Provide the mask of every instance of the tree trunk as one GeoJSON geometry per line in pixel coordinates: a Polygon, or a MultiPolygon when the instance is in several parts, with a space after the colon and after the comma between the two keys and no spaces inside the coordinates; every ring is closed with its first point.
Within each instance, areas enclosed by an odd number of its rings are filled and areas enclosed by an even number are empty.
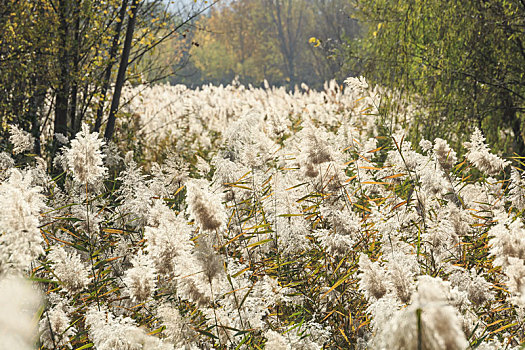
{"type": "Polygon", "coordinates": [[[109,89],[111,74],[112,69],[114,64],[118,49],[121,30],[125,18],[128,0],[122,0],[121,7],[119,13],[119,19],[116,24],[115,33],[113,39],[112,45],[109,52],[109,59],[108,64],[104,73],[100,97],[97,109],[94,131],[99,132],[101,127],[104,107],[106,101],[107,93],[109,89]]]}
{"type": "Polygon", "coordinates": [[[303,12],[302,8],[299,9],[296,26],[294,30],[294,21],[293,19],[295,15],[293,12],[294,3],[290,0],[288,1],[286,6],[281,0],[274,1],[272,0],[267,0],[266,3],[269,10],[272,21],[277,31],[277,36],[279,43],[279,47],[284,60],[283,63],[288,75],[290,89],[292,89],[296,81],[295,72],[296,48],[302,28],[303,12]]]}
{"type": "Polygon", "coordinates": [[[123,49],[114,92],[104,136],[107,141],[111,140],[114,133],[116,113],[118,109],[123,85],[125,81],[126,71],[128,66],[129,58],[136,19],[136,15],[138,11],[139,0],[132,0],[131,7],[131,12],[127,27],[123,49]]]}
{"type": "Polygon", "coordinates": [[[69,65],[68,42],[69,28],[67,20],[68,12],[67,0],[60,0],[59,3],[58,12],[60,24],[59,25],[60,44],[59,53],[59,72],[58,85],[56,93],[55,115],[54,126],[54,133],[60,133],[67,136],[67,125],[69,101],[69,92],[70,88],[69,83],[69,65]]]}
{"type": "Polygon", "coordinates": [[[74,27],[74,37],[72,53],[73,57],[73,70],[71,94],[70,118],[71,124],[71,130],[73,135],[80,131],[81,120],[77,115],[77,109],[79,77],[80,48],[80,0],[75,0],[74,19],[75,22],[74,27]]]}

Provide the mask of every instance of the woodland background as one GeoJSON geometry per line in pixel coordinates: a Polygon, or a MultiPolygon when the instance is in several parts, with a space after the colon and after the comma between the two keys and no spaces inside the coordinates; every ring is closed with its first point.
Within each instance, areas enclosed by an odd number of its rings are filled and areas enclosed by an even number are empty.
{"type": "MultiPolygon", "coordinates": [[[[413,137],[444,137],[458,147],[465,139],[464,135],[478,126],[486,134],[488,142],[502,152],[523,154],[524,149],[525,51],[523,42],[525,27],[525,3],[521,0],[470,0],[461,2],[406,0],[401,1],[369,0],[256,0],[205,2],[200,1],[122,0],[93,1],[77,0],[47,0],[27,1],[1,0],[0,5],[0,119],[4,134],[8,123],[16,122],[38,139],[53,122],[55,131],[70,137],[78,132],[83,121],[92,124],[94,130],[104,129],[107,140],[113,136],[115,116],[119,110],[120,92],[124,83],[132,84],[166,82],[196,87],[206,83],[227,84],[235,80],[242,84],[284,86],[292,90],[303,83],[314,89],[322,88],[324,82],[335,78],[341,83],[346,77],[364,75],[370,82],[401,91],[429,111],[432,121],[421,117],[421,128],[412,129],[413,137]]],[[[42,145],[37,141],[35,153],[40,154],[42,145]]],[[[45,147],[53,147],[51,138],[47,137],[45,147]]]]}

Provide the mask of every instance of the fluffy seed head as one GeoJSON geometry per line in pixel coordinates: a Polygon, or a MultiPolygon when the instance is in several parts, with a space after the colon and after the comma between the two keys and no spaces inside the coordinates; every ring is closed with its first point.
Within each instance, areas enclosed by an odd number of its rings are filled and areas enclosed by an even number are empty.
{"type": "Polygon", "coordinates": [[[77,134],[75,139],[71,141],[71,146],[65,153],[69,170],[72,172],[74,180],[81,184],[93,184],[103,178],[107,170],[103,164],[103,159],[105,156],[102,152],[102,147],[105,143],[103,140],[99,139],[97,133],[89,133],[88,126],[84,124],[81,131],[77,134]]]}

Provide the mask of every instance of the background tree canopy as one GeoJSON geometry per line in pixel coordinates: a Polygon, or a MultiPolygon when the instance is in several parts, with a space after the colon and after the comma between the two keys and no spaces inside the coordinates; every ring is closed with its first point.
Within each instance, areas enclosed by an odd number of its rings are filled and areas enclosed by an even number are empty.
{"type": "Polygon", "coordinates": [[[412,133],[431,139],[436,136],[445,137],[458,145],[469,135],[475,126],[481,127],[490,144],[500,150],[513,151],[523,155],[525,130],[524,118],[525,98],[525,53],[523,41],[525,37],[525,2],[521,0],[500,0],[484,1],[476,0],[454,1],[432,0],[428,1],[412,0],[355,0],[355,6],[361,23],[366,24],[367,33],[362,40],[351,42],[342,55],[348,57],[347,63],[373,81],[412,94],[429,111],[427,119],[420,120],[420,128],[412,129],[412,133]]]}
{"type": "MultiPolygon", "coordinates": [[[[525,0],[469,0],[458,2],[435,0],[248,0],[209,2],[169,2],[162,0],[111,0],[104,2],[77,0],[17,1],[0,1],[0,119],[4,133],[8,123],[16,123],[37,138],[50,129],[70,137],[79,131],[81,123],[87,121],[111,139],[123,83],[153,83],[160,81],[185,84],[191,87],[209,83],[226,84],[235,79],[244,84],[294,87],[303,83],[319,90],[327,80],[363,75],[370,81],[399,91],[421,106],[422,116],[410,131],[413,138],[446,137],[457,149],[476,126],[480,127],[492,146],[507,153],[524,154],[525,62],[525,0]],[[178,7],[189,4],[197,6],[186,10],[178,7]]],[[[41,152],[37,141],[35,153],[41,152]]]]}
{"type": "MultiPolygon", "coordinates": [[[[106,139],[111,139],[114,131],[115,115],[119,107],[120,92],[125,82],[145,82],[146,77],[150,83],[166,75],[166,70],[159,70],[159,64],[151,65],[151,57],[158,46],[184,31],[186,26],[209,6],[200,2],[189,8],[176,10],[163,0],[109,0],[104,2],[81,0],[6,0],[0,2],[0,126],[0,143],[6,143],[8,123],[16,124],[36,137],[35,154],[41,154],[40,139],[51,141],[55,132],[70,137],[78,132],[83,122],[89,122],[97,132],[103,127],[106,139]]],[[[55,145],[47,144],[53,150],[55,145]]]]}
{"type": "Polygon", "coordinates": [[[220,3],[204,16],[184,39],[191,48],[180,60],[188,63],[168,80],[174,83],[182,83],[193,86],[205,83],[227,84],[237,77],[241,83],[249,83],[260,86],[265,79],[272,85],[292,86],[303,82],[314,88],[320,88],[324,81],[334,78],[341,81],[348,76],[362,75],[372,82],[398,90],[418,103],[426,116],[417,121],[418,127],[410,129],[412,137],[431,139],[438,136],[448,139],[458,148],[476,126],[481,128],[491,145],[501,151],[524,153],[525,50],[523,46],[525,26],[525,2],[521,0],[500,0],[490,1],[470,0],[459,2],[436,0],[244,0],[220,3]]]}
{"type": "Polygon", "coordinates": [[[184,83],[190,85],[197,85],[205,83],[229,83],[236,77],[243,83],[249,83],[260,86],[265,79],[272,85],[283,85],[292,87],[299,83],[305,83],[312,87],[321,87],[325,81],[335,78],[344,79],[347,74],[342,71],[345,57],[336,54],[341,45],[346,45],[346,40],[357,37],[359,30],[356,20],[351,18],[353,7],[348,0],[245,0],[241,1],[220,2],[205,16],[201,18],[195,29],[184,39],[194,44],[186,57],[188,64],[169,80],[173,83],[184,83]]]}

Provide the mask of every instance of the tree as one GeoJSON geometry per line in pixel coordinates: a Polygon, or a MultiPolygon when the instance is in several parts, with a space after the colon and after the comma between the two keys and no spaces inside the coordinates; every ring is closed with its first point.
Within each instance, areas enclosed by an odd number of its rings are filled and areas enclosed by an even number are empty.
{"type": "Polygon", "coordinates": [[[248,0],[244,1],[236,1],[214,8],[208,17],[203,18],[199,23],[199,27],[204,29],[196,31],[192,40],[195,44],[191,51],[192,59],[196,68],[203,72],[204,79],[213,83],[230,83],[237,75],[242,82],[260,84],[264,79],[277,80],[283,80],[283,75],[276,52],[275,42],[272,40],[262,2],[258,0],[248,0]]]}
{"type": "MultiPolygon", "coordinates": [[[[115,87],[106,136],[109,140],[113,135],[115,116],[119,106],[119,93],[125,81],[138,78],[142,72],[136,70],[141,60],[162,43],[179,32],[205,9],[201,6],[192,12],[174,13],[170,4],[162,0],[108,0],[103,2],[82,0],[6,0],[0,2],[0,112],[1,132],[5,135],[9,123],[19,124],[24,130],[32,132],[38,142],[41,135],[52,135],[58,132],[69,138],[78,132],[83,122],[93,123],[96,130],[103,128],[109,89],[113,82],[115,87]]],[[[56,140],[49,144],[51,153],[57,150],[58,144],[56,140]]],[[[35,152],[40,155],[40,145],[37,141],[35,152]]]]}
{"type": "MultiPolygon", "coordinates": [[[[55,54],[53,49],[54,39],[49,33],[53,33],[53,21],[52,8],[48,2],[40,4],[36,2],[8,0],[0,2],[0,136],[0,140],[7,140],[6,133],[6,127],[9,122],[17,124],[26,131],[32,132],[35,137],[39,135],[40,129],[37,116],[43,112],[46,92],[52,81],[52,77],[49,73],[51,67],[49,58],[55,54]]],[[[40,151],[40,143],[36,142],[36,153],[40,151]]]]}
{"type": "Polygon", "coordinates": [[[311,0],[310,7],[314,13],[314,25],[308,25],[306,29],[307,36],[313,44],[308,46],[315,61],[314,67],[316,74],[324,80],[336,78],[342,81],[348,77],[349,72],[345,71],[345,58],[338,54],[346,45],[346,41],[355,39],[359,37],[361,29],[357,20],[351,17],[355,10],[350,1],[344,0],[311,0]]]}
{"type": "Polygon", "coordinates": [[[265,7],[270,17],[273,30],[278,42],[278,47],[283,58],[286,73],[291,87],[296,83],[296,61],[298,57],[298,47],[304,37],[304,31],[307,13],[306,12],[306,5],[304,1],[292,0],[264,0],[265,7]]]}
{"type": "Polygon", "coordinates": [[[115,25],[115,30],[111,46],[108,52],[109,56],[106,67],[104,69],[104,74],[103,79],[101,83],[101,88],[99,100],[96,112],[96,118],[94,127],[94,131],[99,131],[101,126],[102,120],[103,115],[104,105],[106,101],[107,93],[109,88],[112,69],[115,62],[116,57],[119,46],[119,41],[124,21],[126,14],[128,0],[122,0],[120,7],[118,18],[115,25]]]}
{"type": "Polygon", "coordinates": [[[525,36],[525,3],[521,0],[501,0],[489,1],[471,0],[456,2],[409,0],[386,1],[356,0],[355,4],[360,12],[360,18],[368,23],[368,34],[347,57],[349,62],[363,65],[365,73],[371,80],[397,89],[401,89],[417,97],[433,117],[431,121],[420,120],[420,129],[414,131],[425,137],[445,136],[457,145],[465,140],[466,132],[476,126],[481,128],[491,144],[503,150],[516,152],[522,155],[525,151],[525,126],[524,122],[525,100],[525,54],[523,43],[525,36]]]}
{"type": "Polygon", "coordinates": [[[123,48],[113,96],[105,132],[104,136],[106,140],[111,140],[114,132],[116,113],[119,106],[121,93],[126,77],[126,71],[128,67],[133,36],[135,28],[136,18],[140,2],[140,0],[132,0],[130,8],[129,21],[127,27],[124,44],[123,48]]]}
{"type": "Polygon", "coordinates": [[[335,54],[345,42],[342,38],[353,37],[357,32],[357,23],[348,16],[352,9],[345,0],[238,0],[221,4],[199,22],[199,28],[191,39],[196,45],[192,48],[190,61],[194,66],[202,82],[229,83],[236,75],[242,83],[261,85],[265,79],[272,85],[285,85],[292,87],[303,82],[314,87],[322,87],[324,81],[335,78],[342,78],[342,61],[335,54]],[[309,43],[311,37],[320,39],[315,46],[309,43]]]}

